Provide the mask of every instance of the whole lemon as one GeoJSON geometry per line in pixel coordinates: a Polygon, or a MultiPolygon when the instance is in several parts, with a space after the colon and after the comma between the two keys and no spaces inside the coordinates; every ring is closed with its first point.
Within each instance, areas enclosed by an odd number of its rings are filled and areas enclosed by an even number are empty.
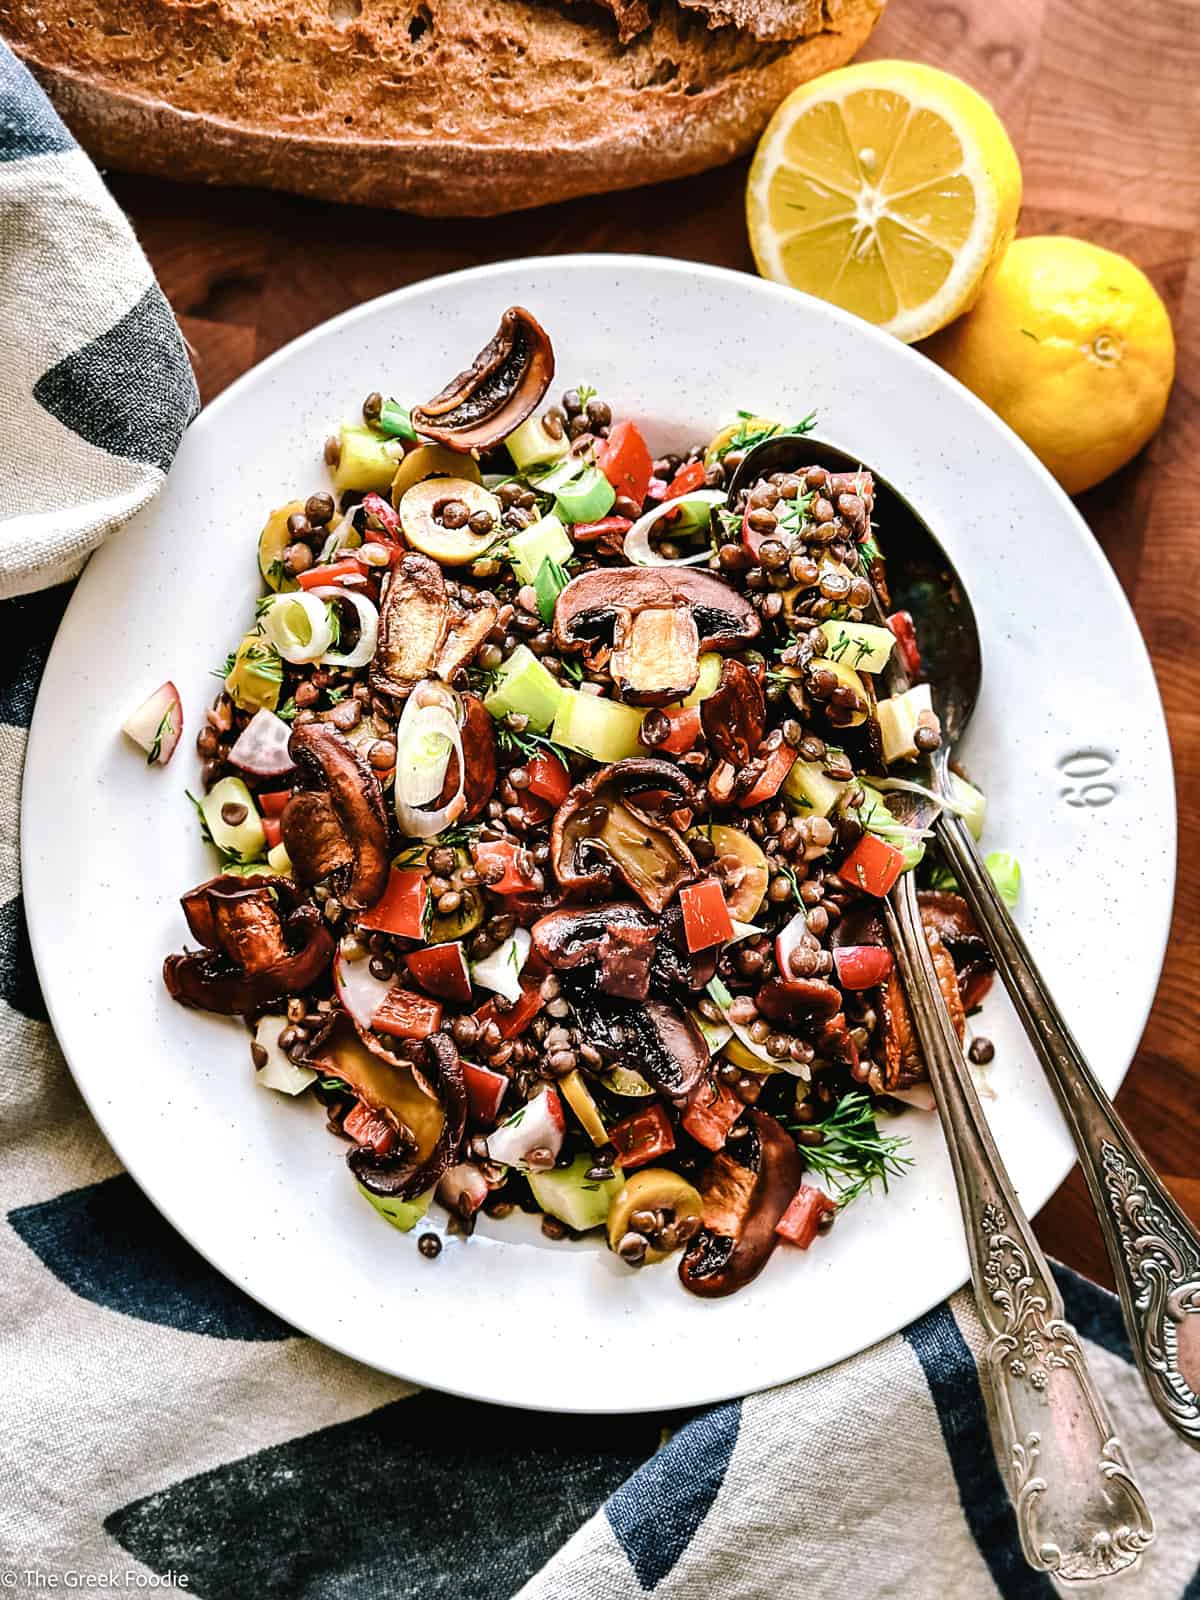
{"type": "Polygon", "coordinates": [[[1168,311],[1147,277],[1125,257],[1085,241],[1069,237],[1039,236],[1013,242],[971,311],[927,342],[923,349],[995,411],[1026,442],[1069,493],[1079,493],[1113,473],[1137,453],[1161,424],[1174,375],[1175,345],[1168,311]]]}

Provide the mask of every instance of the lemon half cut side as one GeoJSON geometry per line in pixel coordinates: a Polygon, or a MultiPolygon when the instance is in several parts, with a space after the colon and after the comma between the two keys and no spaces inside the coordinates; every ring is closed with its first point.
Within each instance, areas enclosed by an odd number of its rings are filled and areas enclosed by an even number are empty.
{"type": "Polygon", "coordinates": [[[761,275],[833,302],[908,343],[928,336],[969,308],[1014,235],[1021,194],[1020,166],[1006,131],[987,101],[962,81],[940,70],[909,62],[863,62],[825,75],[797,88],[777,109],[758,146],[747,183],[747,219],[752,249],[761,275]]]}

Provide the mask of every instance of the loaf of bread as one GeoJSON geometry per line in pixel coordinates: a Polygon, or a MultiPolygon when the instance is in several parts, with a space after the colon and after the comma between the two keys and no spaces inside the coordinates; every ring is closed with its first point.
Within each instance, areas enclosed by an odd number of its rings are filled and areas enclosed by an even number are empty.
{"type": "Polygon", "coordinates": [[[38,76],[81,143],[103,165],[186,180],[274,187],[335,200],[396,207],[428,215],[489,215],[693,173],[733,158],[750,146],[778,101],[796,84],[846,61],[869,34],[884,0],[358,0],[0,0],[0,30],[38,76]]]}

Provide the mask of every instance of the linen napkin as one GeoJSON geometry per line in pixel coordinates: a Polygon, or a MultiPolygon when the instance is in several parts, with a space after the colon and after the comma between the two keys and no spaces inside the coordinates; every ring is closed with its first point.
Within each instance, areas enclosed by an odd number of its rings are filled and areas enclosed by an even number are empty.
{"type": "MultiPolygon", "coordinates": [[[[123,220],[29,78],[0,45],[0,334],[10,380],[0,398],[0,596],[0,669],[0,1595],[83,1589],[174,1590],[217,1600],[637,1600],[883,1600],[1043,1600],[1055,1586],[1023,1564],[1010,1507],[990,1449],[979,1371],[980,1325],[964,1292],[853,1360],[789,1386],[685,1416],[576,1417],[518,1413],[421,1391],[353,1363],[292,1330],[229,1284],[170,1229],[120,1167],[76,1092],[47,1021],[24,927],[18,864],[18,803],[25,742],[38,680],[68,593],[55,584],[157,489],[195,404],[195,390],[174,322],[123,220]]],[[[1097,1586],[1135,1600],[1200,1600],[1200,1458],[1165,1429],[1142,1392],[1112,1297],[1063,1270],[1063,1292],[1159,1529],[1138,1573],[1097,1586]]]]}

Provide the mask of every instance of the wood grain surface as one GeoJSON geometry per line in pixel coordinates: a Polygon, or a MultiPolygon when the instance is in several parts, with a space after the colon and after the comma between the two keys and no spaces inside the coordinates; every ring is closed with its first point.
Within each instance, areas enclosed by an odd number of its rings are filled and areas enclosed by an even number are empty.
{"type": "MultiPolygon", "coordinates": [[[[1200,561],[1195,462],[1200,458],[1200,15],[1193,0],[1143,0],[1134,13],[1107,0],[893,0],[866,54],[917,58],[953,70],[987,94],[1006,121],[1024,165],[1023,233],[1071,232],[1128,254],[1151,275],[1176,321],[1179,373],[1164,429],[1138,460],[1078,502],[1132,602],[1154,660],[1174,747],[1180,822],[1179,877],[1174,925],[1159,995],[1118,1106],[1181,1201],[1200,1219],[1200,1026],[1196,972],[1200,961],[1200,667],[1195,617],[1200,561]]],[[[742,216],[744,163],[695,179],[487,222],[427,222],[393,214],[356,212],[266,193],[198,189],[113,175],[111,185],[135,226],[192,345],[203,396],[208,400],[253,363],[327,317],[370,297],[431,275],[513,256],[587,250],[661,253],[752,271],[742,216]]],[[[1053,1254],[1104,1282],[1111,1277],[1078,1169],[1043,1210],[1037,1232],[1053,1254]]],[[[1113,959],[1141,937],[1137,903],[1113,906],[1113,959]]]]}

